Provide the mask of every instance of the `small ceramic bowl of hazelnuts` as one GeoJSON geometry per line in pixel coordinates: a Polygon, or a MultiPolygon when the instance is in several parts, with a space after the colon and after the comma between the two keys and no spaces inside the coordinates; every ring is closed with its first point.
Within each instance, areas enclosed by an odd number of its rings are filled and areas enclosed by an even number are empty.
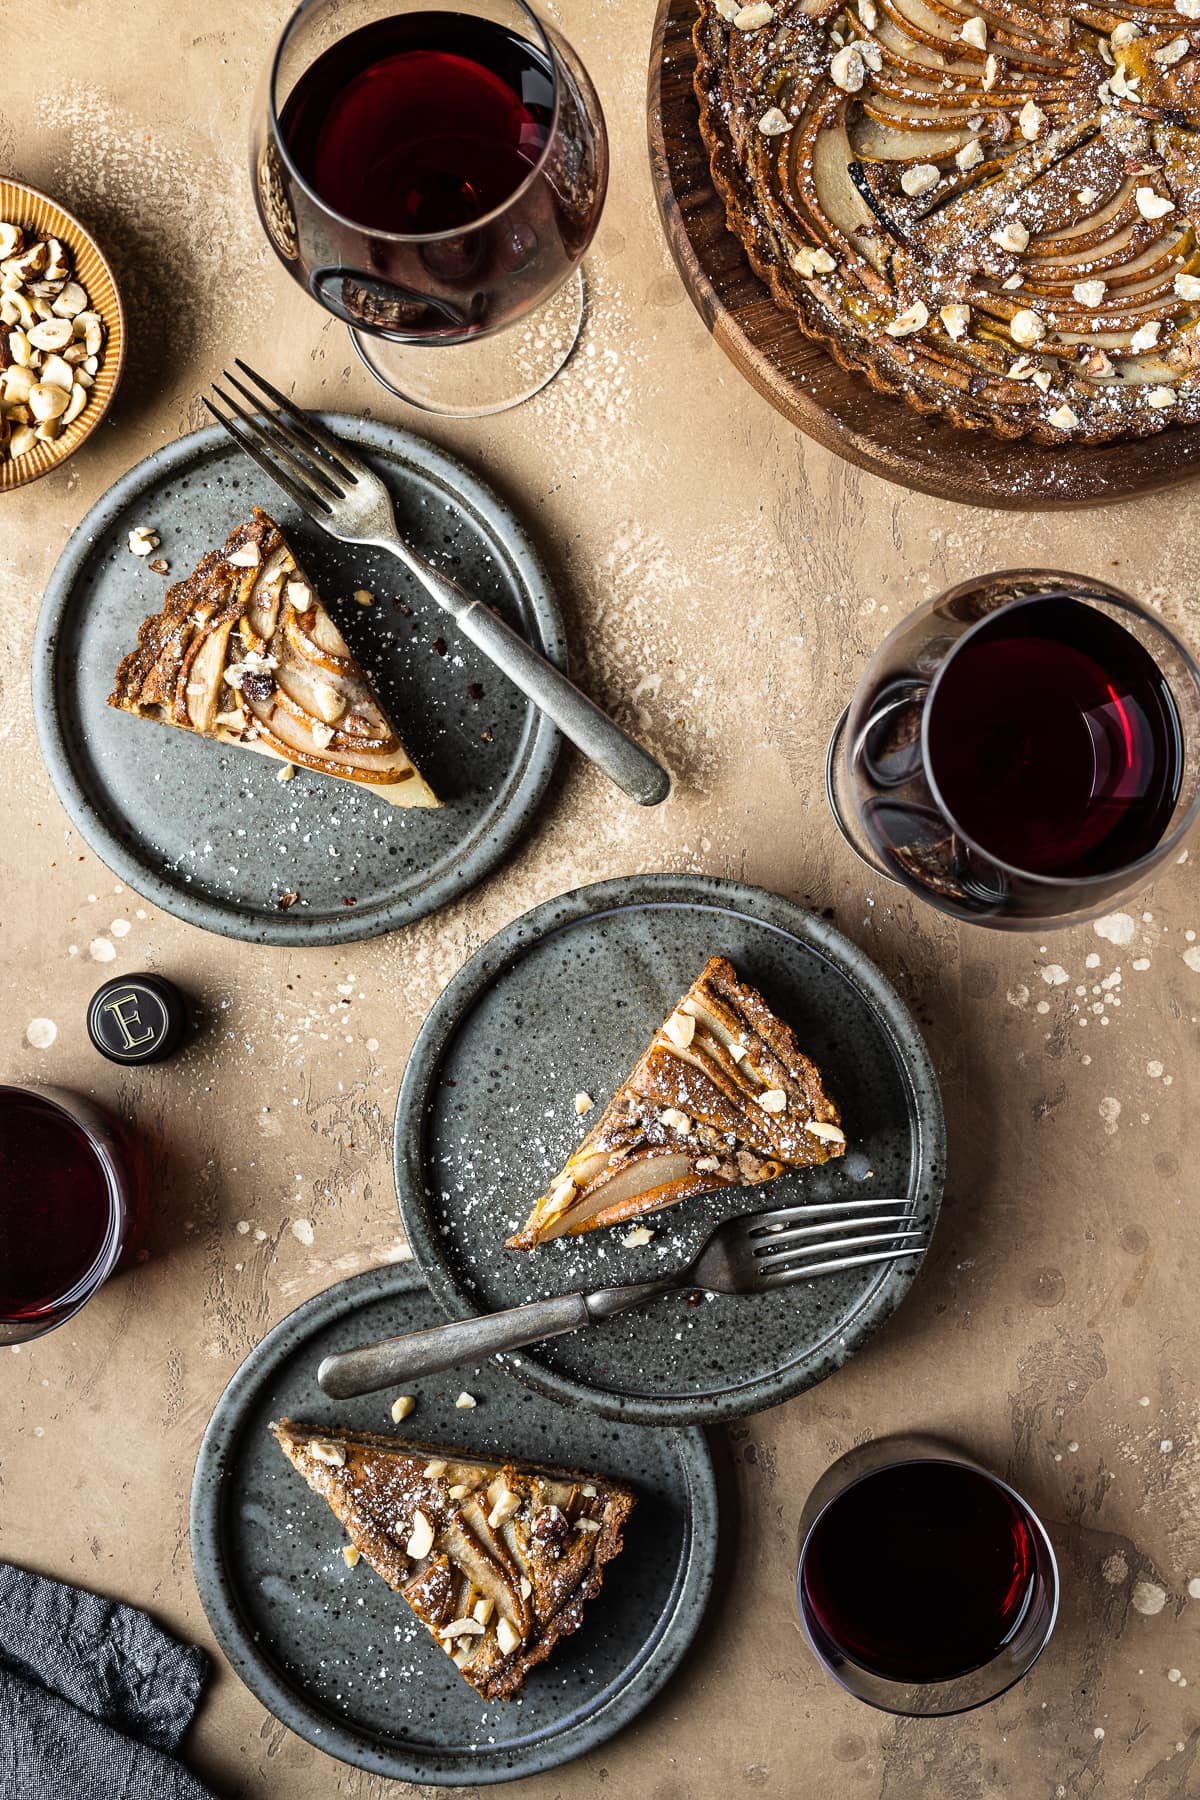
{"type": "Polygon", "coordinates": [[[126,340],[124,313],[112,269],[90,232],[71,214],[40,191],[13,180],[0,179],[0,492],[20,486],[54,469],[74,453],[100,422],[110,405],[123,368],[126,340]]]}

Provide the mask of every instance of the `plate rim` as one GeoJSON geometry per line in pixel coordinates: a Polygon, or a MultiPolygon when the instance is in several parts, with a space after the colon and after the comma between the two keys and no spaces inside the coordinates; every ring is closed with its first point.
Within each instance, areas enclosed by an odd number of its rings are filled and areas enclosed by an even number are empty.
{"type": "Polygon", "coordinates": [[[227,1492],[227,1463],[244,1428],[245,1412],[276,1367],[318,1329],[352,1313],[366,1301],[428,1290],[415,1263],[382,1264],[348,1277],[304,1301],[273,1326],[240,1362],[215,1404],[197,1451],[189,1499],[189,1546],[195,1586],[210,1628],[232,1671],[269,1712],[307,1742],[346,1763],[388,1778],[438,1786],[495,1785],[557,1768],[605,1742],[634,1720],[675,1674],[691,1646],[711,1597],[718,1559],[720,1517],[716,1471],[703,1432],[695,1427],[670,1431],[687,1488],[686,1527],[677,1576],[665,1609],[666,1620],[641,1661],[602,1705],[565,1730],[539,1736],[510,1767],[501,1746],[442,1760],[415,1756],[399,1746],[385,1750],[363,1730],[334,1720],[278,1674],[237,1609],[236,1588],[224,1560],[222,1518],[227,1492]]]}
{"type": "MultiPolygon", "coordinates": [[[[277,947],[327,947],[366,940],[428,916],[465,894],[513,852],[545,797],[561,747],[561,736],[547,716],[530,703],[514,758],[508,801],[487,829],[467,840],[467,854],[448,861],[440,876],[415,896],[396,898],[362,913],[352,908],[317,923],[299,912],[260,916],[173,884],[128,848],[113,824],[93,805],[70,759],[57,692],[58,641],[79,580],[96,543],[137,497],[222,449],[238,455],[223,429],[215,425],[187,434],[153,451],[122,473],[88,510],[69,537],[45,586],[34,635],[31,678],[33,713],[41,758],[59,803],[90,848],[115,875],[138,894],[182,921],[225,937],[277,947]]],[[[439,446],[384,421],[320,410],[313,416],[355,444],[399,458],[456,495],[518,570],[544,653],[565,673],[569,657],[564,622],[545,563],[526,528],[509,506],[478,474],[439,446]]]]}
{"type": "MultiPolygon", "coordinates": [[[[404,1230],[431,1293],[450,1319],[478,1316],[456,1283],[427,1210],[414,1197],[424,1192],[423,1139],[428,1095],[444,1054],[460,1022],[502,971],[552,932],[594,916],[641,906],[689,904],[741,914],[818,952],[859,992],[888,1038],[903,1082],[918,1141],[924,1193],[936,1229],[943,1195],[946,1135],[940,1084],[924,1038],[904,1001],[867,953],[825,919],[793,901],[751,884],[715,876],[664,872],[618,877],[584,885],[537,905],[499,930],[470,957],[438,996],[417,1033],[400,1084],[395,1118],[393,1157],[397,1201],[404,1230]]],[[[818,1384],[825,1376],[794,1365],[707,1396],[661,1397],[615,1393],[553,1370],[522,1352],[494,1357],[495,1364],[538,1393],[612,1419],[644,1425],[683,1426],[724,1422],[777,1405],[818,1384]]],[[[872,1318],[854,1323],[843,1365],[885,1324],[906,1297],[925,1261],[924,1255],[885,1267],[859,1307],[872,1303],[872,1318]]]]}

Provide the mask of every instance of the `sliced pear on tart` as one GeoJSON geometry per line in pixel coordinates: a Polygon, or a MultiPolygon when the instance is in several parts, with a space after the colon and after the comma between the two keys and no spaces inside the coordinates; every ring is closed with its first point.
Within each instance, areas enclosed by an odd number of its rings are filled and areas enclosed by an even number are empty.
{"type": "Polygon", "coordinates": [[[791,1168],[803,1168],[843,1155],[845,1144],[838,1108],[825,1091],[819,1070],[800,1050],[793,1030],[775,1016],[760,992],[742,981],[727,959],[715,955],[656,1034],[643,1055],[509,1243],[509,1249],[528,1250],[551,1239],[620,1223],[719,1188],[762,1185],[791,1168]]]}
{"type": "Polygon", "coordinates": [[[781,0],[731,15],[723,0],[698,0],[696,85],[701,131],[729,226],[778,305],[840,362],[923,413],[941,413],[960,426],[1053,444],[1114,441],[1200,421],[1200,78],[1200,56],[1168,0],[1153,7],[992,3],[983,13],[971,0],[781,0]]]}
{"type": "Polygon", "coordinates": [[[168,588],[162,609],[139,627],[137,646],[120,662],[109,704],[141,718],[154,719],[220,742],[237,745],[302,769],[356,783],[397,807],[434,807],[440,803],[408,754],[363,671],[274,521],[256,507],[251,520],[235,527],[221,549],[208,552],[189,576],[168,588]]]}
{"type": "Polygon", "coordinates": [[[474,1452],[356,1431],[331,1431],[284,1419],[269,1427],[285,1456],[314,1492],[324,1498],[350,1537],[350,1544],[409,1605],[468,1683],[487,1700],[512,1698],[532,1669],[583,1622],[585,1605],[601,1590],[607,1565],[622,1551],[624,1526],[637,1501],[632,1489],[606,1476],[482,1456],[474,1452]]]}

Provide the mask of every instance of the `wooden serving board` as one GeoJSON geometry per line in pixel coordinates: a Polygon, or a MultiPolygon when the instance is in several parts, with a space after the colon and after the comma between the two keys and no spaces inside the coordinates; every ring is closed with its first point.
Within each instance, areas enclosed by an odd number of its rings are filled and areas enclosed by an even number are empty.
{"type": "Polygon", "coordinates": [[[719,345],[757,390],[807,435],[862,468],[911,488],[960,502],[1013,509],[1057,509],[1111,503],[1172,485],[1200,470],[1200,428],[1171,427],[1152,437],[1105,446],[1043,447],[1023,441],[1011,442],[920,416],[898,399],[878,394],[863,377],[844,370],[775,305],[766,286],[753,274],[739,242],[726,228],[723,204],[713,187],[693,89],[695,0],[659,0],[648,77],[648,132],[655,194],[669,246],[690,297],[719,345]]]}

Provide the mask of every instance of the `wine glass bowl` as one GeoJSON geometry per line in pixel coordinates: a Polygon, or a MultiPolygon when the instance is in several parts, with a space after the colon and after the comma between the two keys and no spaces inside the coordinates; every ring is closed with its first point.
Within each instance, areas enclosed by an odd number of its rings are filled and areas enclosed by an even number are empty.
{"type": "Polygon", "coordinates": [[[963,1712],[996,1699],[1029,1672],[1050,1639],[1058,1612],[1059,1576],[1051,1539],[1028,1503],[1012,1488],[951,1443],[921,1434],[902,1434],[860,1445],[835,1462],[816,1483],[801,1514],[796,1594],[799,1624],[823,1668],[854,1696],[880,1709],[908,1716],[936,1717],[963,1712]]]}
{"type": "Polygon", "coordinates": [[[326,310],[345,321],[365,362],[394,391],[432,409],[466,415],[500,409],[542,386],[557,369],[530,368],[530,344],[481,352],[479,345],[540,309],[576,271],[598,223],[607,184],[608,152],[602,110],[588,77],[565,42],[520,0],[305,0],[285,27],[255,107],[251,155],[254,190],[261,223],[284,266],[326,310]]]}
{"type": "Polygon", "coordinates": [[[135,1189],[128,1148],[118,1127],[101,1109],[81,1095],[48,1086],[29,1088],[0,1084],[0,1346],[33,1340],[67,1321],[96,1293],[117,1266],[134,1224],[135,1189]]]}
{"type": "Polygon", "coordinates": [[[1030,929],[1086,919],[1141,882],[1176,850],[1200,809],[1200,671],[1189,651],[1160,619],[1107,582],[1053,571],[1016,569],[966,581],[917,609],[879,646],[830,740],[826,784],[834,816],[849,844],[874,868],[955,917],[1004,929],[1030,929]]]}

